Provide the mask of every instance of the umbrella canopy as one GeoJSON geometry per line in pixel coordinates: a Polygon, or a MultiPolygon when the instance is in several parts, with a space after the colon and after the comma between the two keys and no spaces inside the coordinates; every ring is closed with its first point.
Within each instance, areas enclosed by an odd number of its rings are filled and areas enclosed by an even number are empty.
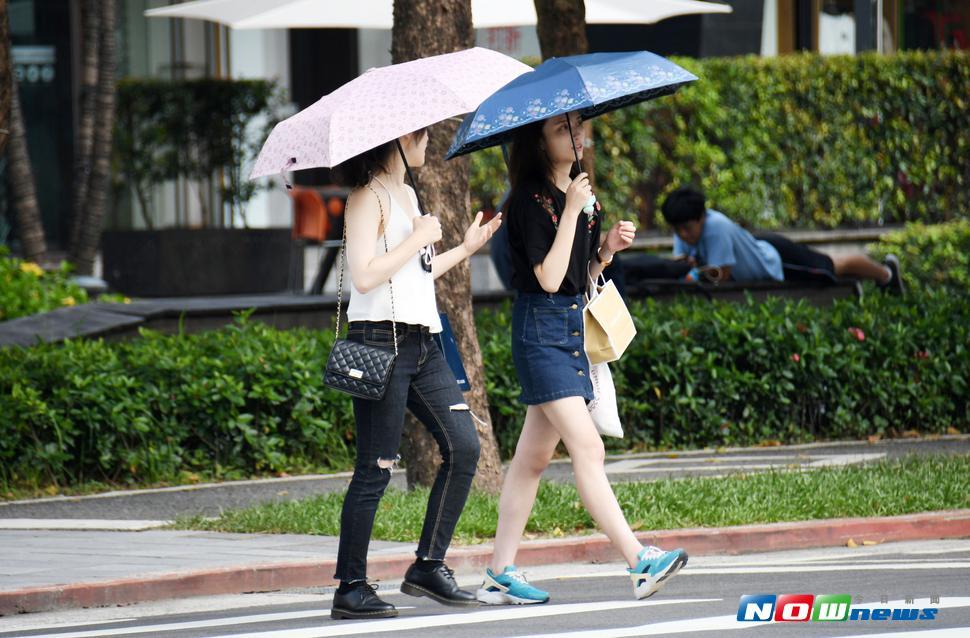
{"type": "Polygon", "coordinates": [[[447,154],[449,158],[502,143],[512,136],[514,130],[529,123],[546,119],[562,113],[577,111],[586,119],[631,104],[673,93],[680,87],[699,78],[672,62],[648,51],[616,53],[598,53],[549,59],[528,73],[519,76],[487,98],[476,110],[465,118],[447,154]]]}
{"type": "MultiPolygon", "coordinates": [[[[176,17],[202,19],[220,23],[235,29],[302,28],[362,28],[391,29],[393,0],[357,0],[353,2],[312,0],[198,0],[147,10],[144,15],[151,17],[176,17]]],[[[730,5],[694,0],[586,0],[586,22],[590,24],[648,24],[679,15],[706,13],[732,13],[730,5]]],[[[479,28],[535,25],[537,20],[533,0],[472,0],[473,27],[479,28]]]]}
{"type": "Polygon", "coordinates": [[[290,170],[334,166],[349,158],[406,134],[449,118],[473,111],[483,99],[514,78],[531,70],[528,66],[500,53],[482,48],[473,48],[457,52],[424,58],[405,63],[372,69],[325,96],[312,105],[277,124],[262,147],[250,176],[251,179],[290,170]]]}

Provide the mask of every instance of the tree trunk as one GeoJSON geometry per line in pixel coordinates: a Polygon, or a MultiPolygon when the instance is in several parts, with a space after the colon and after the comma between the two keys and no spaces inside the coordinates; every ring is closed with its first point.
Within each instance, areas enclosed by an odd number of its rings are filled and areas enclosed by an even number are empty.
{"type": "Polygon", "coordinates": [[[102,229],[104,215],[107,204],[110,175],[110,165],[114,125],[116,80],[116,9],[114,0],[101,0],[100,9],[99,49],[95,125],[91,154],[92,166],[87,189],[87,196],[77,242],[71,249],[71,259],[78,273],[88,275],[92,273],[102,229]]]}
{"type": "Polygon", "coordinates": [[[74,176],[72,199],[72,218],[68,246],[72,248],[78,244],[80,232],[84,218],[91,172],[92,152],[94,137],[98,80],[98,65],[100,22],[100,0],[82,0],[81,7],[83,29],[82,38],[82,57],[80,99],[80,110],[76,140],[74,176]]]}
{"type": "Polygon", "coordinates": [[[584,0],[535,0],[537,19],[537,34],[543,59],[581,54],[588,52],[588,44],[586,35],[585,8],[584,0]]]}
{"type": "Polygon", "coordinates": [[[7,0],[0,0],[0,156],[4,153],[9,140],[11,97],[13,83],[11,61],[10,62],[9,21],[7,11],[7,0]]]}
{"type": "MultiPolygon", "coordinates": [[[[543,60],[556,57],[584,54],[588,52],[588,43],[586,35],[585,8],[585,0],[534,0],[537,14],[537,31],[543,60]]],[[[581,162],[583,170],[589,174],[591,184],[595,187],[595,156],[593,150],[593,132],[591,123],[584,124],[586,135],[586,148],[581,162]]]]}
{"type": "MultiPolygon", "coordinates": [[[[502,467],[490,419],[484,381],[483,362],[477,338],[472,305],[470,263],[466,260],[438,280],[436,288],[440,308],[447,308],[472,390],[467,393],[466,401],[483,423],[476,423],[482,450],[475,482],[476,487],[493,492],[500,490],[502,467]]],[[[395,0],[392,34],[392,59],[396,63],[472,47],[473,37],[470,0],[395,0]]],[[[425,165],[418,180],[423,200],[429,211],[440,217],[443,230],[441,246],[450,248],[462,243],[465,230],[474,217],[469,214],[469,169],[467,157],[444,162],[444,155],[457,128],[458,123],[449,121],[434,125],[430,130],[425,165]]],[[[431,484],[437,461],[433,443],[424,429],[411,421],[405,429],[407,440],[402,449],[408,469],[409,486],[412,478],[423,484],[431,484]]]]}
{"type": "Polygon", "coordinates": [[[15,83],[11,94],[10,138],[8,158],[9,181],[13,196],[13,207],[15,211],[24,258],[29,261],[42,262],[47,250],[44,232],[29,155],[25,128],[18,91],[15,83]]]}
{"type": "Polygon", "coordinates": [[[0,130],[0,153],[7,151],[9,177],[12,199],[24,256],[28,261],[41,262],[47,251],[43,226],[28,151],[25,126],[19,100],[19,89],[13,77],[10,54],[9,22],[7,0],[0,0],[0,130]]]}

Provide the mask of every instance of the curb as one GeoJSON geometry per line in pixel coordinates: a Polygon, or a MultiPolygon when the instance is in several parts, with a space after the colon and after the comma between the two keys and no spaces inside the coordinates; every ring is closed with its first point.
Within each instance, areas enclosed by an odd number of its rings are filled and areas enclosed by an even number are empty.
{"type": "MultiPolygon", "coordinates": [[[[163,599],[210,595],[233,594],[334,585],[335,558],[312,561],[260,564],[182,572],[136,578],[0,591],[0,615],[72,608],[122,605],[163,599]]],[[[667,547],[681,547],[693,554],[739,554],[765,551],[844,546],[848,540],[883,542],[970,537],[970,508],[890,517],[833,519],[713,528],[688,528],[636,534],[642,542],[667,547]]],[[[603,534],[522,542],[515,561],[519,565],[578,562],[595,563],[615,561],[620,557],[603,534]]],[[[475,572],[485,567],[491,555],[491,545],[454,547],[448,554],[448,564],[457,572],[475,572]]],[[[412,553],[375,557],[368,565],[369,578],[375,580],[400,578],[414,558],[412,553]]]]}

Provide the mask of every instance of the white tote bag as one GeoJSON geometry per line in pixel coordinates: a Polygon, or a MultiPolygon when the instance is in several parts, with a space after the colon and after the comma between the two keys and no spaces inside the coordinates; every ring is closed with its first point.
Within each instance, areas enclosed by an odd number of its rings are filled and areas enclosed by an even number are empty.
{"type": "Polygon", "coordinates": [[[594,394],[594,398],[587,406],[593,421],[599,433],[604,436],[623,438],[624,435],[618,411],[615,388],[608,363],[594,364],[590,363],[590,378],[594,394]]]}
{"type": "MultiPolygon", "coordinates": [[[[602,435],[620,438],[624,436],[618,412],[615,389],[608,362],[592,363],[587,352],[587,358],[590,364],[590,377],[594,398],[587,406],[597,431],[602,435]]],[[[598,296],[600,290],[596,282],[590,277],[590,284],[587,296],[587,305],[584,311],[584,329],[588,329],[589,324],[588,317],[589,307],[598,296]]]]}

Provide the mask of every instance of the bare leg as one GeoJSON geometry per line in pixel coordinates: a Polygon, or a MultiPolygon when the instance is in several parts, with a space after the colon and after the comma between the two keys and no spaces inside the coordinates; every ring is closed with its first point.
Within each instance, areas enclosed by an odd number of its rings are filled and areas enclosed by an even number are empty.
{"type": "Polygon", "coordinates": [[[850,254],[846,255],[831,255],[836,276],[848,275],[863,279],[869,279],[881,284],[885,284],[889,282],[892,276],[891,271],[885,266],[862,254],[850,254]]]}
{"type": "Polygon", "coordinates": [[[642,546],[630,528],[612,490],[604,468],[605,452],[602,440],[581,397],[568,397],[539,405],[548,420],[555,427],[567,448],[572,462],[577,488],[583,503],[593,519],[623,556],[631,567],[637,566],[642,546]]]}
{"type": "Polygon", "coordinates": [[[494,573],[501,573],[507,565],[514,564],[516,553],[534,504],[541,475],[551,459],[560,438],[558,433],[538,406],[528,406],[524,426],[519,438],[514,456],[505,477],[499,503],[499,516],[491,567],[494,573]]]}

